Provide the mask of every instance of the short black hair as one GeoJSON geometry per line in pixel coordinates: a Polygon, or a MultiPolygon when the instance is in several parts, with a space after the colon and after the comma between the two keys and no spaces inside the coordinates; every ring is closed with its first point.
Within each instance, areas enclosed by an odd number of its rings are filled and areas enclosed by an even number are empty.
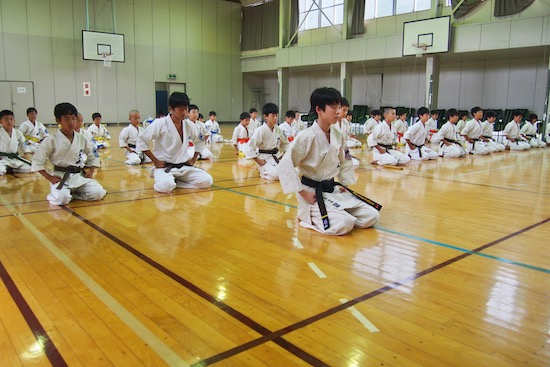
{"type": "Polygon", "coordinates": [[[323,88],[318,88],[313,91],[310,98],[311,108],[311,113],[316,113],[316,108],[318,107],[324,111],[327,105],[340,104],[342,100],[341,93],[337,89],[328,87],[321,87],[323,88]]]}
{"type": "Polygon", "coordinates": [[[276,104],[272,103],[265,103],[262,109],[262,114],[267,116],[268,115],[272,113],[273,114],[278,114],[279,112],[279,110],[276,104]]]}
{"type": "Polygon", "coordinates": [[[372,110],[370,114],[372,116],[382,115],[381,111],[378,109],[374,109],[376,110],[372,110]]]}
{"type": "Polygon", "coordinates": [[[201,119],[199,118],[204,118],[203,114],[201,113],[200,112],[198,118],[201,119]]]}
{"type": "Polygon", "coordinates": [[[285,117],[291,118],[295,118],[295,112],[292,110],[288,110],[285,115],[285,117]]]}
{"type": "Polygon", "coordinates": [[[251,108],[249,111],[250,115],[251,114],[255,112],[258,112],[256,108],[251,108]]]}
{"type": "Polygon", "coordinates": [[[452,109],[447,110],[446,115],[448,121],[451,117],[455,116],[458,116],[458,111],[456,109],[452,108],[452,109]]]}
{"type": "Polygon", "coordinates": [[[459,117],[461,120],[464,116],[468,117],[468,112],[464,111],[460,112],[459,113],[459,117]]]}
{"type": "Polygon", "coordinates": [[[515,110],[512,111],[512,115],[513,117],[522,116],[524,115],[523,111],[515,109],[515,110]]]}
{"type": "Polygon", "coordinates": [[[168,102],[169,107],[173,109],[179,107],[188,107],[190,103],[189,100],[188,96],[184,93],[180,92],[175,92],[170,95],[168,102]]]}
{"type": "Polygon", "coordinates": [[[93,113],[92,116],[92,120],[95,120],[96,118],[100,118],[102,117],[100,113],[96,112],[97,113],[93,113]]]}
{"type": "Polygon", "coordinates": [[[27,115],[32,112],[38,113],[37,112],[36,108],[32,107],[29,107],[26,111],[26,113],[27,115]]]}
{"type": "Polygon", "coordinates": [[[439,111],[435,109],[434,109],[430,112],[433,116],[435,114],[439,115],[439,111]]]}
{"type": "Polygon", "coordinates": [[[69,103],[65,102],[66,103],[60,103],[55,106],[54,111],[54,116],[58,119],[59,119],[64,116],[68,115],[72,115],[77,116],[78,112],[75,106],[69,103]]]}
{"type": "Polygon", "coordinates": [[[209,114],[209,116],[217,116],[216,112],[214,111],[210,111],[209,114]]]}
{"type": "Polygon", "coordinates": [[[476,106],[477,107],[473,107],[471,110],[471,114],[473,115],[478,112],[482,110],[480,107],[476,106]]]}
{"type": "Polygon", "coordinates": [[[190,104],[188,110],[189,108],[189,111],[196,109],[198,112],[199,108],[198,106],[194,104],[190,104]]]}
{"type": "Polygon", "coordinates": [[[341,103],[341,106],[345,106],[349,107],[350,105],[348,100],[344,97],[342,97],[341,101],[340,105],[341,103]]]}
{"type": "Polygon", "coordinates": [[[430,113],[429,109],[425,107],[420,107],[417,112],[417,114],[420,118],[420,116],[425,114],[430,113]]]}
{"type": "Polygon", "coordinates": [[[528,116],[528,119],[529,121],[538,120],[538,116],[536,114],[532,113],[528,116]]]}
{"type": "Polygon", "coordinates": [[[4,110],[0,111],[0,119],[4,117],[5,116],[14,116],[14,113],[10,110],[4,110]]]}
{"type": "Polygon", "coordinates": [[[497,117],[496,113],[492,110],[488,110],[485,115],[486,119],[489,118],[494,118],[492,117],[496,118],[497,117]]]}
{"type": "Polygon", "coordinates": [[[251,118],[251,117],[250,113],[246,112],[244,112],[240,114],[240,118],[241,122],[242,120],[251,118]]]}

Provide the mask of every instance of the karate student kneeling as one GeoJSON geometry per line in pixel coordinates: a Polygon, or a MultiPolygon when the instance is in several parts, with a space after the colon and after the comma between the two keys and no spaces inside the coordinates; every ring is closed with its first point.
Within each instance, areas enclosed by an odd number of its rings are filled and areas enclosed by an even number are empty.
{"type": "Polygon", "coordinates": [[[155,181],[154,186],[155,192],[168,193],[177,188],[208,188],[214,183],[210,174],[199,168],[193,167],[200,154],[194,150],[200,151],[204,144],[200,139],[197,127],[190,121],[186,119],[188,113],[189,99],[185,93],[175,92],[170,95],[168,103],[171,113],[167,116],[157,119],[144,130],[138,137],[137,150],[142,152],[152,160],[154,164],[152,174],[155,181]],[[153,140],[155,141],[153,153],[150,149],[153,140]]]}
{"type": "Polygon", "coordinates": [[[38,148],[32,160],[32,172],[37,171],[50,182],[50,193],[46,199],[53,205],[66,205],[74,198],[87,201],[100,200],[106,195],[106,191],[96,180],[92,179],[95,167],[100,167],[99,157],[93,143],[83,135],[75,132],[75,128],[77,121],[77,110],[71,103],[61,103],[55,106],[54,113],[57,122],[61,127],[57,133],[45,138],[38,148]],[[52,174],[48,173],[45,169],[47,159],[55,166],[52,174]],[[89,169],[84,172],[85,162],[89,169]]]}
{"type": "Polygon", "coordinates": [[[312,126],[299,134],[278,165],[278,174],[284,193],[297,193],[298,203],[298,217],[301,226],[312,229],[324,234],[335,235],[342,235],[351,231],[354,227],[363,228],[371,227],[379,221],[380,217],[379,211],[365,202],[367,201],[380,209],[380,206],[361,195],[345,189],[334,182],[335,175],[343,185],[354,183],[356,179],[353,168],[351,157],[345,155],[346,146],[343,134],[335,129],[331,129],[331,125],[336,123],[341,99],[341,93],[333,88],[318,88],[311,95],[311,111],[316,113],[318,117],[312,126]]]}
{"type": "Polygon", "coordinates": [[[410,157],[400,152],[393,147],[397,142],[397,136],[392,124],[395,119],[395,109],[391,108],[385,108],[383,113],[384,121],[376,126],[367,139],[368,146],[373,149],[373,160],[379,165],[389,165],[393,166],[402,165],[407,165],[410,161],[410,157]]]}

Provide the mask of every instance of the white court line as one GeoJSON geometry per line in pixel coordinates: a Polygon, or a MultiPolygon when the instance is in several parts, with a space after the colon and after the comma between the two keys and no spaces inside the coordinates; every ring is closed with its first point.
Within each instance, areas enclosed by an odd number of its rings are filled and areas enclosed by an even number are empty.
{"type": "Polygon", "coordinates": [[[285,212],[288,212],[286,213],[290,212],[290,207],[289,206],[285,206],[285,212]]]}
{"type": "Polygon", "coordinates": [[[293,242],[295,247],[299,249],[304,249],[304,247],[300,242],[298,239],[299,238],[294,237],[296,238],[293,238],[293,242]]]}
{"type": "Polygon", "coordinates": [[[309,267],[316,273],[319,278],[327,278],[327,276],[318,268],[316,264],[312,262],[308,262],[309,267]]]}
{"type": "Polygon", "coordinates": [[[42,244],[46,248],[85,285],[115,314],[170,366],[177,366],[188,367],[189,365],[174,351],[142,323],[104,289],[87,274],[60,249],[40,232],[31,222],[27,220],[23,214],[18,213],[10,203],[0,196],[0,201],[42,244]]]}
{"type": "Polygon", "coordinates": [[[514,165],[508,165],[510,166],[505,166],[497,168],[491,168],[483,170],[470,172],[461,174],[454,175],[449,177],[451,179],[458,177],[461,177],[473,174],[491,171],[495,170],[499,170],[513,167],[517,167],[514,165]]]}
{"type": "Polygon", "coordinates": [[[287,194],[287,199],[291,199],[293,196],[293,194],[289,194],[288,196],[287,194]]]}
{"type": "Polygon", "coordinates": [[[289,228],[293,228],[293,225],[291,220],[290,219],[286,221],[288,229],[289,228]]]}
{"type": "MultiPolygon", "coordinates": [[[[362,314],[353,306],[352,306],[348,308],[348,309],[358,321],[362,324],[371,332],[379,332],[380,330],[369,320],[362,314]]],[[[342,304],[348,302],[348,300],[344,298],[343,298],[339,300],[342,304]]]]}

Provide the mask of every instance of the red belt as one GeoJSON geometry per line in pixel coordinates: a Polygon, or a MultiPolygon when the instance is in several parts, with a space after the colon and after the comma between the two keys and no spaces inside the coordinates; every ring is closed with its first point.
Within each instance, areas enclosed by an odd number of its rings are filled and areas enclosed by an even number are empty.
{"type": "Polygon", "coordinates": [[[249,138],[238,138],[237,141],[239,143],[246,143],[251,139],[249,138]]]}

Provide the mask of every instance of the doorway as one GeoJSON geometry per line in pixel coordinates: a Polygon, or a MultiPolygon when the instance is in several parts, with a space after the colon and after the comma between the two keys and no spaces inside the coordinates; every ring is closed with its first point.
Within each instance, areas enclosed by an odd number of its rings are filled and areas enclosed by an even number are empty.
{"type": "Polygon", "coordinates": [[[35,107],[34,102],[34,86],[32,81],[0,81],[0,106],[5,106],[5,108],[10,108],[14,114],[16,125],[17,126],[27,119],[26,114],[27,107],[35,107]]]}
{"type": "Polygon", "coordinates": [[[183,83],[156,82],[155,83],[156,109],[157,118],[161,114],[167,114],[169,111],[168,101],[169,95],[175,92],[181,92],[186,93],[186,85],[187,84],[183,83]]]}

